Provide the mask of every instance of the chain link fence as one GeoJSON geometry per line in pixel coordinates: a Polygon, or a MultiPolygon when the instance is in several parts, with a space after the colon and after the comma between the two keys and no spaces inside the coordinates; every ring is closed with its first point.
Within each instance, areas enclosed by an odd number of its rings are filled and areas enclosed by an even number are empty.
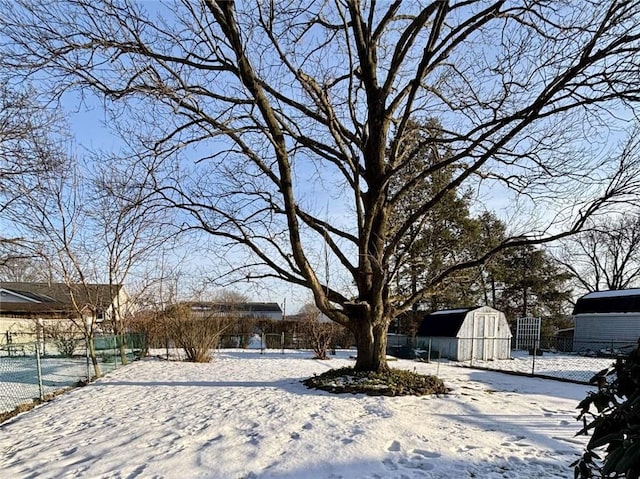
{"type": "Polygon", "coordinates": [[[278,351],[282,353],[286,350],[312,349],[311,339],[307,335],[293,332],[282,332],[280,333],[255,333],[243,335],[221,335],[218,348],[221,349],[238,348],[245,349],[259,349],[262,351],[278,351]]]}
{"type": "Polygon", "coordinates": [[[569,340],[562,338],[543,338],[535,342],[535,347],[523,350],[513,349],[512,339],[506,338],[417,338],[414,351],[416,359],[429,362],[447,361],[460,366],[492,370],[517,374],[556,379],[580,383],[588,384],[598,372],[610,366],[616,358],[623,357],[638,345],[637,341],[581,341],[580,348],[576,349],[577,344],[569,344],[569,340]]]}
{"type": "MultiPolygon", "coordinates": [[[[514,349],[515,343],[512,338],[413,338],[403,335],[390,335],[388,342],[388,354],[403,358],[414,358],[421,361],[434,362],[446,362],[464,367],[492,370],[522,375],[556,379],[587,384],[595,374],[611,365],[615,358],[624,356],[636,346],[638,342],[630,341],[619,342],[603,341],[583,342],[580,352],[575,350],[572,338],[553,337],[537,340],[534,347],[527,349],[514,349]]],[[[219,348],[240,348],[259,349],[263,352],[277,353],[292,349],[311,349],[311,342],[305,333],[249,333],[242,335],[224,335],[220,337],[219,348]]]]}
{"type": "MultiPolygon", "coordinates": [[[[81,336],[67,336],[62,343],[60,340],[44,340],[35,333],[4,333],[0,345],[0,416],[36,402],[45,400],[69,388],[88,381],[95,376],[93,364],[88,354],[87,341],[81,336]]],[[[124,351],[127,363],[133,360],[144,344],[144,338],[139,335],[128,335],[124,337],[112,335],[101,335],[94,338],[94,346],[101,373],[105,374],[122,365],[122,351],[124,351]]]]}

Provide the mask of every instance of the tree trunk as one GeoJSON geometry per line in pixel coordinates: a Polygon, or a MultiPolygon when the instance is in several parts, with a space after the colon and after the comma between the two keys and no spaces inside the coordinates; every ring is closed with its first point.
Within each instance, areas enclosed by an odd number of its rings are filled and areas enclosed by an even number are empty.
{"type": "Polygon", "coordinates": [[[389,326],[376,325],[368,318],[363,318],[354,324],[352,331],[354,333],[357,349],[357,356],[355,368],[356,371],[364,371],[383,372],[389,369],[386,358],[387,332],[389,326]]]}
{"type": "Polygon", "coordinates": [[[124,335],[119,335],[120,340],[119,351],[122,366],[123,365],[127,365],[128,363],[128,359],[126,353],[126,347],[127,347],[124,335]]]}
{"type": "Polygon", "coordinates": [[[102,376],[101,370],[96,353],[93,337],[90,337],[88,341],[89,349],[89,353],[92,363],[94,370],[95,377],[98,378],[102,376]]]}
{"type": "Polygon", "coordinates": [[[122,365],[128,365],[128,359],[126,355],[126,346],[127,348],[126,340],[125,329],[122,324],[117,324],[117,327],[115,329],[115,333],[116,340],[119,344],[119,353],[122,365]]]}

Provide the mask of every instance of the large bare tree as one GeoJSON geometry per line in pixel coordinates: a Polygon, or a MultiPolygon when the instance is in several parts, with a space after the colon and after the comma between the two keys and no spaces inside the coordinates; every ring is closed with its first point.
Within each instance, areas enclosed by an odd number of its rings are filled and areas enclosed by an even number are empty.
{"type": "Polygon", "coordinates": [[[570,272],[574,281],[580,290],[588,292],[604,290],[617,290],[640,286],[640,215],[635,211],[627,216],[620,215],[599,220],[595,223],[590,222],[588,229],[575,236],[564,241],[556,259],[570,272]]]}
{"type": "Polygon", "coordinates": [[[0,266],[9,270],[17,263],[32,261],[34,256],[27,249],[28,238],[21,238],[11,226],[11,222],[7,219],[8,211],[26,190],[31,191],[41,186],[40,178],[58,174],[62,163],[59,159],[59,142],[65,135],[62,121],[57,110],[39,102],[33,89],[19,88],[0,78],[0,229],[0,266]]]}
{"type": "Polygon", "coordinates": [[[614,161],[596,155],[621,118],[628,118],[640,96],[640,5],[638,1],[599,0],[569,1],[356,1],[263,2],[177,1],[164,5],[130,1],[69,0],[39,1],[2,1],[2,66],[19,75],[27,75],[58,95],[75,86],[102,96],[116,126],[139,155],[148,156],[147,171],[154,171],[156,194],[184,212],[183,222],[217,237],[234,271],[245,278],[276,278],[309,288],[320,311],[353,331],[358,347],[357,370],[385,370],[386,332],[391,319],[432,293],[451,274],[477,266],[504,248],[547,242],[578,231],[589,216],[613,203],[638,199],[637,159],[614,161]],[[480,199],[488,192],[503,191],[529,209],[517,229],[498,244],[448,267],[410,294],[394,295],[390,286],[403,263],[397,247],[410,244],[412,231],[449,192],[459,187],[475,189],[480,199]],[[410,171],[403,144],[413,122],[421,124],[437,119],[439,131],[424,131],[424,145],[442,158],[419,171],[410,171]],[[416,185],[443,168],[451,172],[451,179],[391,229],[390,215],[416,185]],[[239,248],[252,257],[231,261],[239,248]],[[405,178],[403,188],[389,188],[399,176],[405,178]],[[331,275],[321,266],[331,264],[331,275]]]}
{"type": "Polygon", "coordinates": [[[173,245],[169,240],[175,229],[165,212],[162,204],[152,197],[148,197],[148,189],[145,185],[149,175],[144,178],[136,168],[129,168],[129,163],[123,163],[122,159],[111,157],[105,153],[99,153],[93,163],[94,167],[90,174],[90,192],[88,201],[84,208],[93,235],[91,241],[97,257],[102,261],[101,267],[115,301],[114,308],[119,313],[112,318],[113,332],[120,337],[119,345],[121,361],[126,365],[126,334],[129,320],[132,316],[133,297],[128,298],[127,304],[120,304],[122,297],[118,292],[127,281],[132,281],[137,274],[143,273],[143,277],[137,283],[136,297],[145,294],[145,289],[156,281],[157,273],[151,278],[145,275],[144,265],[150,263],[160,253],[169,251],[173,245]]]}

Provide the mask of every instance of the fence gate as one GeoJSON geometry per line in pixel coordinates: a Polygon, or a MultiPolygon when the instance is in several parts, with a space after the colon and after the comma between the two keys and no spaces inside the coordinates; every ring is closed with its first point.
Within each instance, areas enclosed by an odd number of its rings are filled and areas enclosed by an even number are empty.
{"type": "Polygon", "coordinates": [[[530,317],[517,318],[516,345],[515,350],[521,350],[534,349],[540,345],[541,319],[542,318],[530,317]]]}

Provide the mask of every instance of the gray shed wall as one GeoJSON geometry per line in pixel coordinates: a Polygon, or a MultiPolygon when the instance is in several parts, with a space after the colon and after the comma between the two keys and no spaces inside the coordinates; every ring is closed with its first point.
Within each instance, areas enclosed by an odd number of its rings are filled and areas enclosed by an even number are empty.
{"type": "Polygon", "coordinates": [[[442,337],[416,337],[416,348],[427,351],[431,360],[436,360],[442,358],[446,358],[454,360],[458,360],[458,338],[442,337]]]}
{"type": "Polygon", "coordinates": [[[588,350],[597,351],[601,349],[607,349],[636,344],[640,335],[640,313],[611,313],[607,314],[597,313],[579,314],[575,316],[575,325],[573,346],[575,352],[583,352],[588,350]]]}

